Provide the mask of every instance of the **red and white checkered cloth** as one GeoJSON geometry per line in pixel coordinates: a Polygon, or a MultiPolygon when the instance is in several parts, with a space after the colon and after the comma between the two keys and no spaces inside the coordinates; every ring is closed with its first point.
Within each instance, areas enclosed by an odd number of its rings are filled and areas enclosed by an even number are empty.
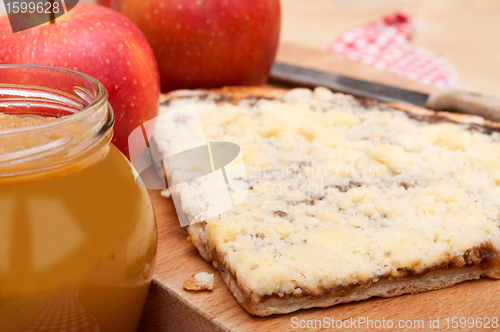
{"type": "Polygon", "coordinates": [[[424,48],[413,45],[409,42],[415,30],[414,17],[408,13],[399,11],[394,13],[387,15],[376,21],[357,27],[342,34],[338,40],[326,49],[327,52],[336,54],[347,59],[390,71],[413,80],[439,87],[457,85],[457,76],[454,68],[447,59],[424,48]]]}

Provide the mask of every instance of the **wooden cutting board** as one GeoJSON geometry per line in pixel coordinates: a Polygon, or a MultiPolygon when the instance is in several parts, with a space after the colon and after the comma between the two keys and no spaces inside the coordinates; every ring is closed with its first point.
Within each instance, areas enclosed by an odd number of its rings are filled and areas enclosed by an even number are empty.
{"type": "MultiPolygon", "coordinates": [[[[319,330],[319,321],[336,324],[337,320],[344,321],[343,329],[350,328],[354,331],[369,331],[383,326],[388,327],[392,323],[394,328],[385,330],[396,330],[401,322],[402,327],[420,324],[416,331],[447,330],[476,331],[475,327],[460,328],[460,318],[479,317],[483,323],[489,318],[489,330],[500,330],[491,324],[491,319],[495,317],[500,321],[500,282],[487,279],[466,282],[447,289],[387,299],[377,298],[325,308],[303,310],[286,315],[276,315],[264,318],[254,317],[241,308],[228,290],[215,269],[207,262],[201,258],[193,245],[187,241],[187,230],[180,227],[171,199],[162,198],[158,190],[151,190],[150,194],[156,213],[158,228],[158,253],[155,274],[141,322],[140,331],[198,331],[202,332],[217,331],[287,331],[298,330],[299,324],[311,331],[319,330]],[[214,291],[193,292],[182,290],[183,282],[192,275],[204,271],[216,274],[214,291]],[[367,323],[358,324],[364,318],[367,323]],[[355,322],[357,326],[350,326],[351,322],[355,322]]],[[[409,81],[389,73],[360,65],[317,51],[293,45],[281,45],[278,55],[279,61],[306,66],[316,69],[335,72],[345,75],[423,92],[430,92],[432,88],[418,83],[409,81]]]]}

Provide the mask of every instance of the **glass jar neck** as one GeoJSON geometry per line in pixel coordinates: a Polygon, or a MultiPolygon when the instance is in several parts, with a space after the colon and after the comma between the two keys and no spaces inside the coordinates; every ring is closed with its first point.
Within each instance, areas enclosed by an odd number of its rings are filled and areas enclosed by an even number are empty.
{"type": "Polygon", "coordinates": [[[50,67],[17,65],[19,66],[0,66],[0,112],[13,115],[32,114],[47,117],[56,117],[56,119],[38,125],[0,130],[0,185],[11,182],[30,181],[56,177],[75,172],[97,162],[106,155],[111,138],[114,119],[113,112],[107,101],[107,94],[103,86],[97,81],[89,76],[72,71],[50,67]]]}

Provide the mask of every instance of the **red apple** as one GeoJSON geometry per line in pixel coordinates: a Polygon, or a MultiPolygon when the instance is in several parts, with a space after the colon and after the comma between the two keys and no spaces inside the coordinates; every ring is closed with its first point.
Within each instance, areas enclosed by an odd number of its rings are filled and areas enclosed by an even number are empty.
{"type": "Polygon", "coordinates": [[[141,30],[150,42],[159,66],[161,86],[163,92],[183,88],[202,88],[219,87],[225,85],[260,85],[266,81],[276,53],[280,29],[280,0],[112,0],[111,6],[131,19],[141,30]]]}
{"type": "Polygon", "coordinates": [[[0,17],[0,64],[36,64],[63,67],[89,74],[99,80],[107,89],[110,103],[114,109],[116,121],[113,142],[128,157],[128,135],[140,124],[156,116],[159,102],[159,79],[157,65],[152,50],[143,34],[129,19],[113,10],[97,5],[78,4],[74,9],[57,19],[55,24],[47,24],[16,33],[12,33],[7,16],[0,17]]]}
{"type": "Polygon", "coordinates": [[[111,0],[97,0],[96,3],[103,6],[109,7],[111,2],[111,0]]]}

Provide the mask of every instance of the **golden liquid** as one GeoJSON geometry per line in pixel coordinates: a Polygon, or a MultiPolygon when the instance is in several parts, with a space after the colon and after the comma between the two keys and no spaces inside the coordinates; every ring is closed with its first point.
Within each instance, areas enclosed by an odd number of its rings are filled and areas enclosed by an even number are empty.
{"type": "Polygon", "coordinates": [[[27,182],[20,179],[18,183],[0,179],[0,331],[14,332],[18,331],[136,331],[145,301],[155,265],[156,245],[156,231],[153,210],[146,191],[136,185],[128,162],[114,146],[110,145],[109,151],[101,161],[76,173],[66,174],[64,170],[60,171],[57,178],[40,178],[35,182],[27,182]]]}
{"type": "Polygon", "coordinates": [[[46,117],[42,117],[34,115],[12,115],[0,113],[0,129],[9,129],[23,127],[36,125],[45,123],[53,120],[56,118],[46,117]]]}

